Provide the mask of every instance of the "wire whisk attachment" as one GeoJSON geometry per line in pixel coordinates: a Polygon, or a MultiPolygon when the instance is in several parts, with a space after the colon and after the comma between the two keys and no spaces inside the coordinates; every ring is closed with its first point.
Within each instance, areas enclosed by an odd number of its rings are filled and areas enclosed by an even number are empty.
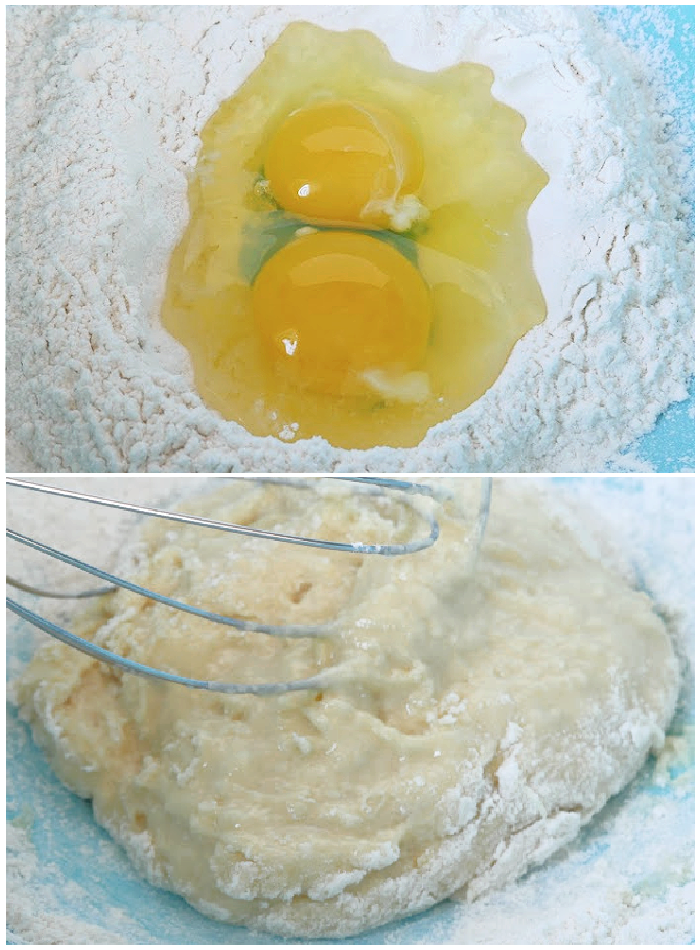
{"type": "MultiPolygon", "coordinates": [[[[440,527],[435,512],[418,508],[413,499],[419,496],[431,499],[437,509],[451,498],[451,491],[424,483],[388,478],[338,476],[331,481],[345,483],[360,496],[385,498],[389,492],[397,503],[410,509],[425,530],[418,537],[399,543],[375,544],[359,541],[338,541],[273,532],[247,525],[224,522],[175,511],[144,506],[17,478],[7,478],[6,485],[75,501],[247,537],[338,552],[385,557],[408,556],[431,547],[439,539],[440,527]]],[[[328,626],[266,624],[209,611],[153,591],[95,566],[7,527],[7,538],[105,582],[107,586],[71,593],[52,591],[29,585],[8,575],[5,580],[13,588],[39,597],[67,599],[78,599],[102,596],[123,589],[199,618],[239,630],[286,638],[322,638],[334,635],[328,626]]],[[[7,596],[6,608],[42,631],[92,657],[129,673],[173,683],[194,689],[233,694],[274,695],[292,691],[326,688],[331,682],[332,668],[309,678],[275,683],[242,684],[190,678],[142,664],[117,654],[68,631],[7,596]]],[[[479,509],[474,522],[473,549],[477,552],[485,531],[490,508],[491,478],[482,478],[479,509]]],[[[314,490],[316,480],[238,476],[236,480],[288,486],[300,490],[314,490]]]]}

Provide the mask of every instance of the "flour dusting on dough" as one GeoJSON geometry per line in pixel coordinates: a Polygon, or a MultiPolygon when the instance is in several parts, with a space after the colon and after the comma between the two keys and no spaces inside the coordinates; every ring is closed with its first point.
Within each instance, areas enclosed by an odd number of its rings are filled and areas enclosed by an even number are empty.
{"type": "MultiPolygon", "coordinates": [[[[325,690],[270,699],[202,694],[122,675],[53,642],[41,650],[19,682],[18,699],[61,779],[81,794],[93,798],[95,813],[153,882],[174,889],[208,915],[291,936],[350,935],[430,906],[461,888],[472,898],[508,883],[574,838],[584,823],[633,777],[651,749],[660,749],[677,698],[679,669],[668,632],[649,597],[635,588],[635,574],[567,508],[527,482],[498,481],[485,543],[474,576],[465,575],[462,554],[469,526],[455,507],[442,515],[440,541],[430,550],[401,559],[366,558],[243,541],[237,548],[227,536],[151,522],[136,549],[140,581],[209,609],[275,622],[339,622],[335,636],[326,640],[281,641],[225,630],[121,592],[95,606],[73,629],[135,659],[191,675],[230,679],[280,679],[338,666],[343,674],[325,690]]],[[[391,510],[360,505],[334,492],[234,486],[188,504],[221,520],[248,520],[269,528],[375,540],[411,527],[391,510]]],[[[476,485],[457,481],[448,483],[466,509],[474,508],[476,485]]]]}

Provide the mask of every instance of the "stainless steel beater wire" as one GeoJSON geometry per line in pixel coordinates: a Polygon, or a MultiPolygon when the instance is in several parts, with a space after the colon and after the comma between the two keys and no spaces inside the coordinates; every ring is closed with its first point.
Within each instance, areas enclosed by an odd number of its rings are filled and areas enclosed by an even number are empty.
{"type": "MultiPolygon", "coordinates": [[[[290,691],[326,687],[332,669],[307,679],[282,683],[238,684],[192,679],[141,664],[104,649],[71,633],[31,611],[10,598],[5,598],[8,609],[52,636],[90,656],[137,675],[163,680],[192,688],[234,694],[274,695],[290,691]]],[[[322,628],[264,625],[212,613],[161,595],[105,572],[8,528],[7,536],[40,552],[137,594],[199,617],[243,630],[285,637],[319,637],[332,635],[332,624],[322,628]]],[[[281,535],[193,517],[111,501],[62,489],[56,489],[19,479],[7,479],[8,483],[46,493],[60,495],[120,509],[213,528],[310,546],[363,553],[387,554],[398,549],[400,553],[413,553],[408,546],[376,546],[327,542],[281,535]]],[[[450,495],[444,492],[435,492],[431,487],[392,479],[348,478],[343,480],[363,483],[378,488],[392,488],[437,497],[450,495]]],[[[483,537],[490,506],[491,478],[482,479],[481,501],[478,517],[477,552],[483,537]]],[[[92,596],[109,591],[97,590],[73,595],[49,594],[8,578],[8,582],[25,591],[45,596],[74,597],[92,596]]],[[[420,550],[436,541],[439,530],[436,520],[424,518],[432,527],[430,538],[412,550],[420,550]]]]}
{"type": "MultiPolygon", "coordinates": [[[[192,516],[118,502],[100,497],[39,484],[22,479],[8,479],[8,484],[52,495],[57,495],[104,506],[244,535],[328,549],[389,555],[400,553],[412,553],[434,543],[439,533],[439,527],[435,519],[428,520],[432,531],[427,539],[404,545],[366,545],[357,543],[329,542],[277,534],[192,516]]],[[[333,627],[269,625],[225,616],[200,609],[126,581],[8,528],[7,537],[112,584],[196,616],[240,630],[288,638],[330,636],[333,627]]],[[[411,488],[422,494],[432,494],[430,487],[398,480],[346,478],[347,481],[362,482],[381,489],[389,487],[402,491],[411,488]]],[[[40,596],[55,596],[51,593],[38,591],[8,576],[7,580],[11,585],[40,596]]],[[[82,596],[94,596],[111,591],[101,589],[82,593],[82,596]]],[[[251,479],[257,481],[272,481],[269,479],[251,479]]]]}
{"type": "Polygon", "coordinates": [[[493,481],[491,476],[481,478],[481,491],[479,511],[477,517],[477,528],[475,549],[475,557],[477,556],[481,546],[485,532],[489,516],[491,502],[493,481]]]}
{"type": "Polygon", "coordinates": [[[113,586],[72,593],[55,592],[43,590],[24,583],[6,574],[6,582],[16,589],[36,596],[43,597],[61,599],[84,599],[111,593],[115,590],[113,586]]]}
{"type": "Polygon", "coordinates": [[[260,633],[287,638],[322,637],[331,635],[333,629],[329,624],[324,627],[312,626],[286,626],[268,625],[226,616],[201,609],[150,590],[95,567],[60,551],[8,528],[6,534],[8,538],[23,544],[43,554],[57,559],[71,566],[108,582],[115,587],[119,587],[171,607],[194,615],[202,619],[220,623],[243,631],[260,633]]]}
{"type": "MultiPolygon", "coordinates": [[[[414,553],[432,546],[439,535],[439,527],[436,519],[419,512],[405,500],[397,497],[396,502],[408,507],[428,524],[430,532],[427,537],[401,545],[368,545],[361,542],[337,542],[276,533],[254,528],[153,508],[121,502],[71,490],[49,486],[23,479],[9,478],[5,482],[12,487],[19,487],[47,494],[70,498],[88,503],[177,522],[212,528],[237,534],[304,546],[354,553],[393,556],[414,553]]],[[[432,494],[428,486],[421,486],[414,483],[388,479],[377,480],[348,477],[344,480],[398,490],[432,494]]],[[[256,479],[263,482],[267,479],[256,479]]]]}
{"type": "Polygon", "coordinates": [[[6,604],[11,611],[54,637],[88,655],[130,673],[149,678],[155,678],[191,688],[233,694],[275,695],[293,691],[322,688],[328,685],[330,681],[328,671],[307,679],[280,683],[244,684],[192,679],[141,664],[133,660],[127,659],[80,638],[34,613],[11,599],[7,597],[6,604]]]}

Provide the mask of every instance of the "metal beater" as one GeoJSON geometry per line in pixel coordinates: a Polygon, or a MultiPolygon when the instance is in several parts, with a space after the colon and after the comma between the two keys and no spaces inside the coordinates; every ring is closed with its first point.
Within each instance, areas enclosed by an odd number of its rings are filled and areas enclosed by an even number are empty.
{"type": "MultiPolygon", "coordinates": [[[[398,503],[410,508],[426,526],[426,535],[402,544],[366,544],[362,542],[340,542],[275,533],[243,525],[217,521],[167,510],[136,505],[16,478],[6,478],[7,486],[53,495],[151,517],[272,541],[357,554],[392,557],[412,554],[432,546],[439,537],[439,524],[435,516],[419,510],[413,503],[412,496],[428,496],[438,503],[447,501],[451,496],[448,490],[423,483],[386,478],[344,476],[336,480],[350,483],[359,494],[374,496],[395,492],[398,503]]],[[[326,626],[274,626],[209,612],[142,587],[8,528],[5,536],[106,582],[109,586],[73,593],[53,592],[30,586],[8,576],[5,581],[13,587],[36,596],[67,599],[100,596],[122,588],[198,617],[241,630],[288,638],[327,637],[333,634],[326,626]]],[[[94,658],[108,663],[129,673],[167,681],[191,688],[226,693],[264,695],[280,694],[295,690],[318,689],[330,685],[329,670],[306,679],[285,682],[256,684],[238,684],[188,678],[141,664],[100,647],[64,629],[8,597],[5,602],[8,609],[46,633],[94,658]]],[[[489,515],[491,494],[491,478],[482,478],[479,510],[475,518],[472,550],[475,557],[481,544],[489,515]]],[[[269,478],[240,476],[250,481],[280,484],[300,489],[313,487],[313,480],[269,478]]]]}

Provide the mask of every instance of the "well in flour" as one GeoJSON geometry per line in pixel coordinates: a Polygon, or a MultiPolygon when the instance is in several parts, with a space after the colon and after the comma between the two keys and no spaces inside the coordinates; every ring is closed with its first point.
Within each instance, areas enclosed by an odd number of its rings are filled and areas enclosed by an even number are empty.
{"type": "Polygon", "coordinates": [[[330,29],[368,29],[386,44],[397,62],[432,71],[469,60],[490,67],[496,77],[494,95],[527,119],[524,146],[551,178],[529,215],[536,271],[550,316],[519,343],[495,385],[468,410],[434,427],[414,449],[337,450],[324,440],[255,439],[207,408],[196,393],[187,356],[157,326],[168,259],[187,222],[187,185],[206,122],[262,61],[265,52],[300,11],[294,8],[26,7],[10,11],[8,23],[8,419],[11,468],[81,471],[469,471],[597,471],[643,464],[620,451],[652,427],[660,411],[685,396],[692,367],[692,254],[687,228],[688,166],[686,142],[668,119],[676,105],[663,77],[663,63],[619,40],[594,11],[576,7],[314,7],[303,17],[330,29]]]}
{"type": "Polygon", "coordinates": [[[190,221],[170,260],[162,318],[164,327],[186,346],[192,358],[197,388],[206,403],[257,436],[270,435],[290,441],[322,436],[336,447],[416,446],[432,426],[453,416],[483,395],[500,373],[516,341],[545,317],[545,304],[533,273],[527,211],[548,178],[522,148],[523,118],[491,96],[493,74],[487,67],[465,62],[443,71],[418,71],[398,64],[369,31],[330,31],[299,21],[286,28],[242,87],[219,107],[201,133],[202,145],[188,191],[190,221]]]}

